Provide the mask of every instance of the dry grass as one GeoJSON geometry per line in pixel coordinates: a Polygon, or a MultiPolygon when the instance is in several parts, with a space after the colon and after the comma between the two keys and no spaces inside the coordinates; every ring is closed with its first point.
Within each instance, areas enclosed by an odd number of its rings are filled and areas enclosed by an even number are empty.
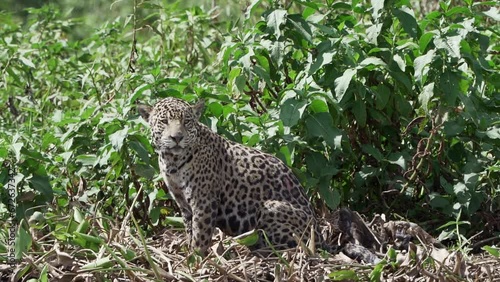
{"type": "Polygon", "coordinates": [[[378,254],[383,260],[374,266],[353,260],[341,253],[334,255],[323,253],[312,254],[302,246],[266,257],[252,252],[231,238],[224,237],[222,233],[215,234],[211,254],[204,258],[188,253],[184,233],[179,230],[169,229],[162,232],[160,237],[152,239],[145,239],[124,225],[122,231],[112,230],[99,234],[104,243],[96,249],[77,247],[73,244],[61,242],[51,235],[32,231],[34,242],[32,249],[14,269],[9,266],[0,264],[0,281],[27,281],[32,278],[48,281],[333,281],[500,281],[500,259],[484,253],[466,257],[460,253],[436,248],[429,245],[410,243],[407,250],[401,252],[391,251],[384,255],[378,254]]]}

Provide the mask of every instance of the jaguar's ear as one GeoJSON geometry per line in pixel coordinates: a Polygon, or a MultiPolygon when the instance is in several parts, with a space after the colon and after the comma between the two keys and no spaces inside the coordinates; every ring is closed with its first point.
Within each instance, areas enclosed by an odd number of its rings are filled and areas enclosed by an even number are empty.
{"type": "Polygon", "coordinates": [[[143,119],[147,122],[149,121],[150,114],[153,108],[147,105],[138,105],[137,108],[139,113],[143,119]]]}
{"type": "Polygon", "coordinates": [[[199,119],[203,113],[205,105],[205,101],[204,99],[200,99],[196,104],[192,106],[193,113],[194,113],[197,119],[199,119]]]}

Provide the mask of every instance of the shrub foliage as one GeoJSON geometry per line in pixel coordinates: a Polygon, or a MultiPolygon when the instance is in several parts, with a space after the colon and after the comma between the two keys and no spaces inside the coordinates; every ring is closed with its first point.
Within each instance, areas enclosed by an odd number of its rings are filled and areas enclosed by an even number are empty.
{"type": "MultiPolygon", "coordinates": [[[[161,203],[169,197],[158,183],[156,157],[149,142],[146,128],[136,113],[135,106],[138,102],[152,103],[162,97],[175,96],[190,101],[206,98],[207,106],[203,122],[229,139],[273,153],[294,169],[317,208],[347,206],[364,213],[395,213],[418,222],[435,218],[434,227],[453,221],[487,223],[500,209],[500,154],[498,10],[493,2],[452,4],[440,1],[440,9],[421,16],[405,0],[336,2],[332,1],[257,1],[251,4],[240,18],[224,17],[218,9],[187,8],[147,1],[136,4],[130,14],[106,22],[79,40],[70,35],[81,21],[64,16],[54,5],[29,10],[29,19],[23,27],[4,13],[0,30],[0,103],[1,107],[0,154],[3,164],[0,180],[5,185],[9,179],[8,167],[16,169],[17,211],[21,236],[29,226],[52,232],[59,239],[88,248],[98,247],[81,235],[92,228],[82,216],[87,212],[101,219],[104,228],[120,223],[130,206],[145,226],[156,226],[172,210],[161,203]]],[[[470,235],[484,227],[468,224],[463,231],[470,235]]],[[[499,222],[486,225],[489,233],[499,232],[499,222]]],[[[0,204],[0,219],[8,217],[6,204],[0,204]]],[[[1,190],[2,203],[6,203],[8,195],[1,190]]]]}

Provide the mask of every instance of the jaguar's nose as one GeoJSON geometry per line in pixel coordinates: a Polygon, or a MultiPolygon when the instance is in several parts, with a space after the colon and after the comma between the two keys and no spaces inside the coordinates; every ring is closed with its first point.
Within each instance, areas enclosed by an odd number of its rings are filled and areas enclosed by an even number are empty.
{"type": "Polygon", "coordinates": [[[181,142],[184,136],[182,134],[179,134],[171,136],[171,139],[177,143],[178,145],[181,142]]]}

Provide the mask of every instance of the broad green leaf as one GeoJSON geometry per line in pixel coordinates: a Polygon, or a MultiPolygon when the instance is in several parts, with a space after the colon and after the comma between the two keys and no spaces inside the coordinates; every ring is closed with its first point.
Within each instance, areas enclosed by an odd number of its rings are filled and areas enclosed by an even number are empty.
{"type": "Polygon", "coordinates": [[[384,267],[387,265],[387,261],[385,259],[377,263],[377,264],[373,269],[369,275],[370,281],[380,281],[384,267]]]}
{"type": "Polygon", "coordinates": [[[152,87],[152,85],[150,84],[142,84],[134,90],[134,92],[130,98],[129,101],[130,104],[133,105],[137,99],[143,95],[144,91],[150,90],[152,87]]]}
{"type": "Polygon", "coordinates": [[[312,38],[312,31],[309,23],[303,19],[300,15],[296,14],[288,16],[288,20],[293,26],[296,31],[307,41],[311,43],[313,43],[312,38]]]}
{"type": "Polygon", "coordinates": [[[313,176],[320,177],[322,169],[327,166],[328,162],[324,155],[318,152],[310,152],[305,156],[305,160],[307,167],[307,169],[313,176]]]}
{"type": "Polygon", "coordinates": [[[140,164],[136,164],[135,167],[135,171],[139,177],[140,176],[149,179],[153,179],[156,173],[155,169],[151,166],[148,164],[149,165],[140,164]]]}
{"type": "Polygon", "coordinates": [[[375,22],[379,19],[381,12],[379,11],[383,10],[385,0],[371,0],[372,10],[372,16],[375,22]]]}
{"type": "Polygon", "coordinates": [[[315,137],[322,137],[328,145],[335,149],[340,149],[341,147],[342,132],[338,129],[333,126],[333,122],[331,117],[329,113],[324,112],[322,113],[317,113],[311,116],[306,119],[306,127],[309,135],[315,137]]]}
{"type": "Polygon", "coordinates": [[[23,254],[28,252],[28,250],[30,250],[32,243],[32,238],[30,234],[25,230],[23,226],[26,226],[25,221],[23,218],[18,226],[18,228],[15,235],[16,235],[15,240],[15,256],[16,260],[20,260],[23,258],[23,254]]]}
{"type": "Polygon", "coordinates": [[[134,140],[129,142],[129,146],[135,151],[144,163],[149,164],[150,164],[149,152],[147,150],[142,143],[134,140]]]}
{"type": "Polygon", "coordinates": [[[116,151],[119,151],[123,145],[124,141],[126,138],[128,134],[128,126],[126,126],[121,130],[119,130],[115,132],[109,136],[109,139],[113,147],[116,151]]]}
{"type": "Polygon", "coordinates": [[[500,11],[498,7],[498,6],[494,7],[489,7],[491,8],[487,11],[486,11],[482,13],[489,17],[498,22],[499,20],[500,22],[500,11]]]}
{"type": "MultiPolygon", "coordinates": [[[[73,234],[74,235],[76,239],[80,239],[82,241],[80,242],[89,243],[94,243],[100,245],[104,244],[104,240],[100,237],[74,231],[73,234]]],[[[86,246],[86,244],[82,244],[82,246],[86,246]]]]}
{"type": "Polygon", "coordinates": [[[367,115],[365,102],[361,100],[359,100],[354,102],[353,108],[352,110],[356,120],[357,124],[361,127],[365,127],[366,125],[366,123],[367,115]]]}
{"type": "Polygon", "coordinates": [[[32,187],[37,191],[41,193],[44,197],[45,201],[50,202],[52,201],[53,197],[53,192],[48,176],[33,175],[33,177],[29,180],[32,187]]]}
{"type": "Polygon", "coordinates": [[[457,35],[455,36],[434,37],[434,43],[436,47],[436,48],[441,49],[448,51],[448,55],[454,58],[460,59],[460,43],[463,37],[462,35],[457,35]]]}
{"type": "Polygon", "coordinates": [[[405,6],[402,6],[404,7],[394,9],[394,15],[398,18],[402,25],[404,30],[412,37],[416,40],[420,37],[420,29],[416,20],[415,17],[413,10],[405,6]]]}
{"type": "Polygon", "coordinates": [[[376,94],[375,101],[376,109],[381,110],[382,110],[386,107],[391,95],[391,90],[386,86],[382,84],[375,87],[374,88],[375,96],[376,94]]]}
{"type": "Polygon", "coordinates": [[[360,68],[361,67],[365,67],[369,65],[380,66],[386,67],[386,63],[381,59],[376,57],[368,57],[359,63],[360,68]]]}
{"type": "Polygon", "coordinates": [[[343,75],[335,79],[335,91],[336,97],[338,101],[341,101],[348,88],[353,76],[356,74],[356,69],[351,68],[344,71],[343,75]]]}
{"type": "Polygon", "coordinates": [[[331,188],[330,184],[331,182],[331,177],[321,177],[319,183],[319,194],[320,196],[329,208],[333,210],[337,209],[340,203],[340,196],[339,192],[335,189],[331,188]]]}
{"type": "Polygon", "coordinates": [[[430,193],[429,195],[430,203],[431,207],[435,209],[444,209],[450,207],[451,202],[450,201],[451,197],[440,195],[436,193],[430,193]]]}
{"type": "Polygon", "coordinates": [[[444,100],[448,106],[454,107],[458,95],[460,91],[459,84],[459,76],[457,76],[454,72],[447,70],[440,77],[440,82],[439,86],[444,96],[444,100]]]}
{"type": "Polygon", "coordinates": [[[286,22],[287,14],[288,14],[286,10],[276,9],[267,16],[267,25],[273,30],[275,38],[278,39],[281,35],[281,25],[285,23],[286,22]]]}
{"type": "Polygon", "coordinates": [[[323,66],[331,63],[335,52],[321,52],[317,57],[314,62],[311,66],[308,72],[310,73],[308,74],[312,74],[314,73],[323,66]]]}
{"type": "Polygon", "coordinates": [[[426,114],[429,114],[429,111],[428,106],[429,102],[433,96],[434,94],[434,82],[424,86],[424,87],[421,93],[419,94],[418,99],[422,107],[426,114]]]}
{"type": "Polygon", "coordinates": [[[382,30],[383,25],[382,23],[378,23],[370,26],[366,29],[366,33],[367,41],[372,44],[377,44],[377,39],[379,36],[382,30]]]}
{"type": "Polygon", "coordinates": [[[424,53],[427,48],[429,44],[433,39],[434,38],[434,34],[433,32],[429,32],[422,35],[419,40],[419,48],[421,53],[424,53]]]}
{"type": "Polygon", "coordinates": [[[396,63],[401,71],[405,72],[406,68],[406,64],[404,60],[399,54],[395,54],[393,58],[393,59],[396,63]]]}
{"type": "Polygon", "coordinates": [[[319,99],[315,99],[309,104],[308,109],[314,113],[327,112],[329,111],[327,103],[324,101],[319,99]]]}
{"type": "Polygon", "coordinates": [[[472,16],[471,10],[469,8],[461,6],[456,6],[452,8],[445,13],[446,17],[450,17],[456,14],[463,14],[468,16],[472,16]]]}
{"type": "Polygon", "coordinates": [[[424,55],[417,57],[414,61],[414,71],[415,79],[420,82],[423,82],[423,77],[426,76],[429,70],[429,65],[433,60],[435,56],[435,50],[430,50],[424,55]]]}
{"type": "Polygon", "coordinates": [[[283,121],[283,125],[286,126],[291,127],[296,125],[302,116],[303,113],[307,104],[305,100],[299,101],[293,98],[289,99],[288,99],[281,105],[280,116],[280,120],[282,120],[283,121]]]}
{"type": "Polygon", "coordinates": [[[500,127],[498,126],[494,126],[487,129],[486,134],[489,138],[494,139],[500,139],[500,127]]]}
{"type": "Polygon", "coordinates": [[[377,161],[381,161],[383,158],[383,156],[381,152],[376,148],[369,144],[363,144],[361,147],[363,152],[364,152],[370,155],[376,159],[377,161]]]}

